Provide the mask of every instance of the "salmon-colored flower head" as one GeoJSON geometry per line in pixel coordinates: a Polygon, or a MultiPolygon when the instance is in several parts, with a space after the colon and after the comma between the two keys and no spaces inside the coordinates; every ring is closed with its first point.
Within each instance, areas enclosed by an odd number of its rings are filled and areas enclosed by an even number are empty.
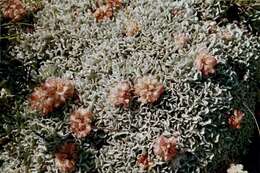
{"type": "Polygon", "coordinates": [[[129,37],[131,37],[135,36],[140,32],[140,28],[138,23],[134,21],[129,21],[126,26],[125,30],[125,34],[129,37]]]}
{"type": "Polygon", "coordinates": [[[155,155],[159,156],[162,160],[167,161],[171,160],[175,157],[177,152],[176,147],[176,139],[173,137],[168,138],[162,135],[160,137],[155,140],[153,147],[153,151],[155,155]]]}
{"type": "Polygon", "coordinates": [[[190,38],[188,33],[179,33],[181,34],[176,34],[175,37],[175,42],[178,48],[183,48],[187,46],[190,41],[190,38]]]}
{"type": "Polygon", "coordinates": [[[184,10],[180,8],[175,7],[171,10],[171,14],[175,17],[184,15],[185,11],[184,10]]]}
{"type": "Polygon", "coordinates": [[[85,137],[91,132],[91,128],[92,116],[93,114],[85,109],[81,108],[73,112],[70,117],[70,127],[71,131],[76,137],[81,138],[85,137]]]}
{"type": "Polygon", "coordinates": [[[140,97],[139,98],[138,100],[143,103],[153,103],[157,101],[163,93],[164,92],[164,88],[163,84],[158,81],[155,77],[151,76],[145,76],[141,78],[138,78],[134,86],[135,94],[140,97]]]}
{"type": "Polygon", "coordinates": [[[196,58],[195,63],[196,67],[204,76],[208,76],[210,74],[214,74],[215,72],[215,68],[218,63],[215,57],[211,55],[205,51],[200,51],[202,52],[199,52],[196,58]]]}
{"type": "Polygon", "coordinates": [[[58,78],[50,78],[45,81],[40,87],[35,88],[33,93],[32,94],[30,99],[31,107],[36,110],[41,112],[45,115],[46,115],[51,112],[56,108],[57,108],[61,106],[65,103],[67,99],[73,97],[75,91],[73,83],[71,81],[58,78]]]}
{"type": "Polygon", "coordinates": [[[133,95],[133,89],[131,83],[127,81],[123,81],[121,82],[120,82],[114,87],[110,90],[109,99],[111,103],[115,106],[119,106],[128,107],[133,95]]]}
{"type": "Polygon", "coordinates": [[[26,16],[27,12],[24,5],[21,0],[10,0],[6,1],[7,5],[6,3],[6,8],[3,9],[3,16],[8,19],[9,19],[13,22],[17,22],[21,20],[26,16]]]}
{"type": "Polygon", "coordinates": [[[55,161],[56,165],[60,171],[60,172],[65,173],[69,173],[74,171],[76,167],[76,163],[78,158],[78,152],[76,144],[72,143],[66,143],[60,146],[59,147],[55,153],[55,161]]]}
{"type": "Polygon", "coordinates": [[[149,159],[148,154],[142,154],[138,156],[137,160],[137,164],[143,168],[143,169],[147,169],[154,163],[149,159]]]}
{"type": "Polygon", "coordinates": [[[94,18],[95,16],[97,22],[101,21],[110,20],[108,19],[112,18],[113,14],[113,8],[109,5],[104,5],[100,7],[96,9],[96,10],[93,15],[94,15],[94,18]]]}
{"type": "Polygon", "coordinates": [[[238,129],[241,127],[241,122],[245,114],[241,111],[237,109],[235,109],[233,115],[230,116],[228,120],[228,122],[231,128],[238,129]]]}

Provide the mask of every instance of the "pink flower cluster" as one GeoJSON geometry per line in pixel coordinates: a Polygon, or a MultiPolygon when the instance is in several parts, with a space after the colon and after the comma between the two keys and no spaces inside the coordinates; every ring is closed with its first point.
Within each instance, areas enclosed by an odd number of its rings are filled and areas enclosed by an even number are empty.
{"type": "Polygon", "coordinates": [[[141,78],[138,78],[137,80],[133,87],[130,82],[126,81],[119,82],[116,86],[111,89],[109,95],[109,99],[112,104],[116,106],[121,106],[128,107],[128,106],[134,95],[138,97],[139,97],[139,101],[145,104],[149,103],[153,103],[157,101],[163,93],[164,91],[164,86],[157,79],[152,76],[145,76],[141,78]]]}
{"type": "Polygon", "coordinates": [[[243,118],[245,114],[241,111],[237,109],[235,109],[233,115],[230,116],[228,120],[228,122],[231,128],[238,129],[241,127],[241,123],[243,118]]]}
{"type": "Polygon", "coordinates": [[[82,138],[87,136],[91,131],[91,126],[92,118],[93,114],[85,109],[82,109],[82,108],[73,112],[70,116],[70,129],[73,134],[78,138],[82,138]]]}
{"type": "Polygon", "coordinates": [[[149,169],[149,167],[153,165],[153,163],[149,158],[148,154],[142,154],[138,156],[137,160],[137,164],[143,168],[144,169],[149,169]]]}
{"type": "Polygon", "coordinates": [[[162,160],[167,161],[171,160],[175,157],[177,152],[176,147],[176,139],[173,137],[168,138],[162,135],[160,137],[156,139],[154,145],[153,144],[153,149],[154,153],[162,159],[162,160]]]}
{"type": "Polygon", "coordinates": [[[69,98],[73,97],[75,91],[74,86],[74,85],[71,81],[58,78],[50,78],[45,81],[40,87],[35,88],[33,93],[32,94],[30,99],[31,107],[36,110],[39,111],[45,115],[46,115],[54,110],[54,109],[59,107],[65,104],[65,103],[69,98]]]}
{"type": "Polygon", "coordinates": [[[97,8],[93,14],[96,19],[97,22],[108,20],[113,17],[114,9],[120,8],[122,5],[122,0],[106,0],[106,4],[101,6],[98,8],[97,8]]]}
{"type": "Polygon", "coordinates": [[[72,143],[66,143],[60,146],[59,147],[55,153],[55,162],[57,166],[60,171],[60,172],[65,173],[69,173],[74,171],[76,167],[76,163],[78,158],[78,150],[76,144],[72,143]]]}
{"type": "MultiPolygon", "coordinates": [[[[175,138],[176,137],[170,137],[168,138],[162,135],[155,140],[152,147],[153,147],[153,153],[157,156],[162,160],[165,161],[169,161],[175,158],[177,154],[177,149],[176,145],[177,141],[175,138]]],[[[137,158],[137,164],[144,169],[148,169],[152,167],[154,163],[152,162],[154,161],[150,160],[148,154],[140,154],[137,158]]]]}
{"type": "Polygon", "coordinates": [[[153,103],[157,101],[163,93],[164,92],[164,88],[163,84],[162,84],[155,78],[151,76],[145,76],[141,78],[138,78],[136,83],[134,87],[135,93],[139,98],[138,100],[143,103],[153,103]]]}
{"type": "Polygon", "coordinates": [[[125,31],[126,36],[131,37],[135,36],[140,32],[140,28],[139,24],[135,21],[129,21],[126,26],[125,31]]]}
{"type": "Polygon", "coordinates": [[[196,58],[195,63],[195,64],[197,68],[203,75],[207,77],[210,74],[214,74],[215,72],[215,68],[218,63],[215,57],[211,55],[205,51],[200,51],[202,52],[199,52],[196,58]]]}
{"type": "Polygon", "coordinates": [[[23,17],[27,15],[27,12],[23,3],[21,0],[8,0],[7,5],[6,3],[6,8],[3,9],[3,16],[8,19],[9,19],[13,22],[17,22],[23,19],[23,17]]]}
{"type": "Polygon", "coordinates": [[[112,104],[116,106],[120,106],[127,107],[129,104],[133,96],[133,89],[131,83],[127,81],[124,81],[120,82],[114,87],[110,90],[109,98],[112,104]]]}
{"type": "Polygon", "coordinates": [[[2,0],[1,5],[1,10],[4,18],[5,18],[11,21],[12,22],[18,22],[22,20],[31,12],[36,12],[43,8],[42,3],[37,2],[37,3],[30,2],[29,6],[24,4],[22,0],[2,0]]]}
{"type": "Polygon", "coordinates": [[[180,34],[175,34],[174,36],[175,40],[175,44],[176,44],[178,48],[183,48],[187,46],[190,41],[190,37],[188,33],[178,33],[180,34]]]}

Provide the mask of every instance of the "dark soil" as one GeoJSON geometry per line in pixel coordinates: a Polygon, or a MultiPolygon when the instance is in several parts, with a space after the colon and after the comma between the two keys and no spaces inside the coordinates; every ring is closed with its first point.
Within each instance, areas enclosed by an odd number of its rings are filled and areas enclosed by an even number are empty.
{"type": "MultiPolygon", "coordinates": [[[[250,146],[249,152],[248,154],[243,160],[245,168],[246,171],[247,169],[249,173],[260,173],[260,135],[258,131],[256,129],[254,137],[252,139],[252,144],[250,146]]],[[[260,121],[260,104],[259,102],[256,106],[256,110],[255,114],[259,125],[260,121]]]]}

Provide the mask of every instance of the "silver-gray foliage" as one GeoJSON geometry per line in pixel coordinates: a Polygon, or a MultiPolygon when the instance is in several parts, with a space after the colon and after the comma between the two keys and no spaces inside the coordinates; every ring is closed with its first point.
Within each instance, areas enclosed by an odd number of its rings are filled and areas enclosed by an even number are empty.
{"type": "MultiPolygon", "coordinates": [[[[153,172],[203,172],[215,170],[224,161],[245,152],[249,139],[253,132],[254,122],[248,110],[254,108],[254,83],[255,65],[259,56],[260,45],[259,39],[233,24],[217,28],[216,33],[208,33],[211,21],[203,21],[198,18],[196,1],[148,0],[141,1],[137,0],[127,1],[122,9],[115,13],[112,20],[97,23],[94,18],[90,9],[95,7],[94,1],[78,0],[53,0],[44,4],[45,8],[37,14],[38,20],[35,31],[31,34],[23,34],[20,43],[11,49],[11,54],[28,66],[40,64],[40,74],[34,77],[40,79],[59,74],[64,77],[74,80],[81,99],[82,105],[86,107],[92,104],[95,115],[95,128],[93,133],[98,133],[99,129],[103,129],[107,137],[93,137],[93,141],[101,138],[107,141],[100,147],[94,147],[90,139],[79,141],[82,151],[78,170],[83,172],[96,170],[103,173],[126,172],[142,172],[141,168],[136,164],[136,157],[143,152],[148,152],[154,162],[153,172]],[[134,102],[129,109],[114,108],[107,99],[108,91],[117,82],[123,80],[134,80],[138,77],[151,74],[159,78],[165,86],[166,91],[159,101],[153,105],[144,105],[134,102]],[[152,151],[153,140],[162,134],[174,136],[178,139],[177,145],[179,153],[173,161],[165,163],[156,158],[152,151]],[[208,78],[204,78],[197,72],[194,63],[197,52],[202,49],[206,49],[218,59],[218,64],[216,74],[208,78]],[[240,129],[231,129],[227,124],[228,117],[236,108],[241,109],[246,114],[240,129]],[[134,37],[126,37],[123,33],[124,28],[130,20],[138,21],[141,29],[140,33],[134,37]],[[177,33],[188,33],[192,39],[186,48],[179,48],[176,44],[173,36],[177,33]],[[171,12],[173,8],[183,9],[184,14],[179,16],[173,16],[171,12]],[[223,31],[232,33],[232,38],[229,42],[222,38],[223,31]]],[[[47,151],[49,143],[42,139],[39,134],[46,135],[68,136],[68,118],[69,111],[65,109],[63,115],[46,118],[41,118],[32,115],[26,111],[19,116],[25,117],[26,128],[19,130],[19,145],[14,141],[9,144],[5,151],[0,155],[5,161],[1,169],[8,172],[29,170],[33,172],[38,172],[43,168],[49,172],[56,170],[52,153],[47,151]],[[28,161],[15,157],[25,152],[28,161]]]]}

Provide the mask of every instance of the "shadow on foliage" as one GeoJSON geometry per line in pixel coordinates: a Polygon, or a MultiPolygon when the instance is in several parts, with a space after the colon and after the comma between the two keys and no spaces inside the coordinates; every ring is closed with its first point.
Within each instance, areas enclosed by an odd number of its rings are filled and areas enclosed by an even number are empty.
{"type": "Polygon", "coordinates": [[[4,100],[2,103],[0,100],[0,112],[3,113],[10,110],[13,105],[15,101],[24,99],[24,97],[29,91],[29,86],[36,84],[32,79],[31,73],[32,67],[28,67],[24,65],[21,61],[17,60],[16,57],[12,57],[9,53],[10,45],[15,44],[15,43],[19,37],[19,32],[24,32],[33,26],[33,17],[34,16],[30,15],[23,21],[27,24],[21,23],[13,23],[6,20],[0,17],[0,34],[1,32],[0,39],[0,91],[3,87],[8,93],[8,94],[13,96],[12,99],[4,100]]]}
{"type": "Polygon", "coordinates": [[[98,173],[97,168],[96,170],[95,158],[95,154],[92,152],[88,150],[81,149],[79,152],[80,153],[80,157],[78,165],[78,170],[79,168],[80,172],[97,173],[98,173]]]}
{"type": "Polygon", "coordinates": [[[225,12],[221,14],[214,20],[221,26],[228,24],[226,23],[231,23],[235,22],[239,24],[246,26],[247,29],[254,34],[259,35],[260,31],[260,19],[259,21],[260,14],[260,10],[255,7],[253,3],[249,4],[237,3],[235,3],[231,1],[227,1],[225,2],[227,7],[224,11],[225,12]]]}

